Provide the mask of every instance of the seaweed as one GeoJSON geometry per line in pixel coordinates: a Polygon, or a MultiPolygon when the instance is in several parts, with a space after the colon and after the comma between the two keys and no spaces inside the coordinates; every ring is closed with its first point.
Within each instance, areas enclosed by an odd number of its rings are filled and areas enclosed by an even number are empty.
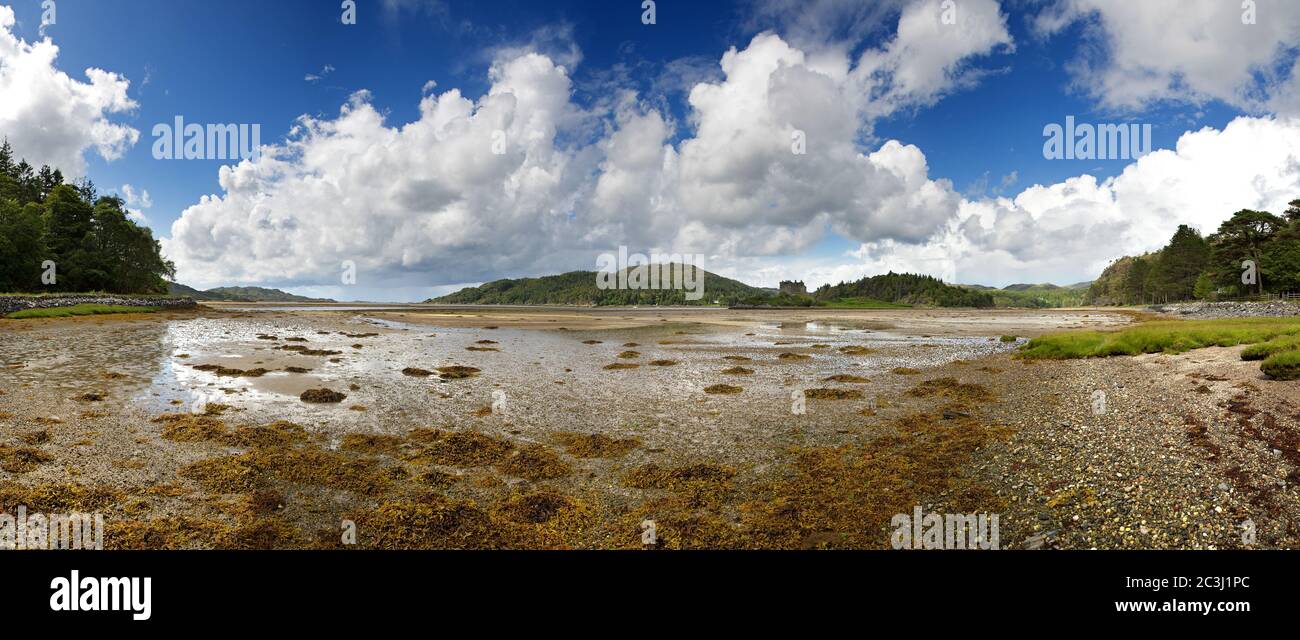
{"type": "Polygon", "coordinates": [[[15,474],[27,473],[34,470],[40,465],[47,463],[53,460],[52,456],[38,449],[27,447],[14,447],[7,445],[0,445],[0,469],[15,474]]]}
{"type": "Polygon", "coordinates": [[[568,475],[572,470],[571,466],[551,450],[540,444],[532,444],[516,450],[507,458],[496,467],[505,474],[532,480],[554,479],[568,475]]]}
{"type": "Polygon", "coordinates": [[[863,391],[855,389],[843,389],[815,388],[805,390],[805,396],[810,399],[834,400],[859,399],[863,397],[863,391]]]}
{"type": "Polygon", "coordinates": [[[454,432],[438,430],[419,429],[411,433],[410,439],[421,444],[417,451],[407,456],[407,460],[414,462],[425,461],[448,466],[467,467],[485,466],[499,462],[504,459],[514,448],[512,444],[475,431],[454,432]]]}
{"type": "Polygon", "coordinates": [[[481,370],[474,367],[459,365],[452,365],[450,366],[440,367],[436,370],[440,373],[439,377],[445,380],[470,378],[477,375],[481,370]]]}
{"type": "Polygon", "coordinates": [[[824,382],[858,383],[868,383],[871,381],[867,378],[850,374],[836,374],[823,379],[824,382]]]}
{"type": "Polygon", "coordinates": [[[908,391],[907,395],[920,398],[941,397],[947,398],[961,402],[989,402],[995,397],[983,385],[961,383],[951,376],[925,381],[908,391]]]}
{"type": "Polygon", "coordinates": [[[742,387],[724,384],[714,384],[704,388],[704,392],[710,394],[738,394],[744,391],[742,387]]]}
{"type": "Polygon", "coordinates": [[[554,440],[564,447],[566,452],[578,458],[620,458],[641,445],[640,438],[614,438],[601,434],[585,434],[573,432],[560,432],[553,435],[554,440]]]}
{"type": "Polygon", "coordinates": [[[320,388],[322,389],[310,389],[305,391],[300,395],[300,399],[304,402],[313,403],[336,403],[341,402],[347,397],[346,394],[328,389],[320,388]]]}

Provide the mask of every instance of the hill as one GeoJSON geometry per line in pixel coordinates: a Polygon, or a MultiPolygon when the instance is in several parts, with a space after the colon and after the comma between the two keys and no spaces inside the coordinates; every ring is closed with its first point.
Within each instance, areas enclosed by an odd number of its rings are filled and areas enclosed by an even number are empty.
{"type": "Polygon", "coordinates": [[[322,299],[299,296],[276,289],[257,287],[220,287],[202,291],[174,282],[168,283],[169,295],[188,296],[198,300],[245,302],[336,302],[331,299],[322,299]]]}
{"type": "Polygon", "coordinates": [[[970,307],[994,307],[994,297],[988,292],[949,285],[934,277],[912,274],[896,274],[892,272],[882,275],[867,277],[851,283],[841,283],[835,286],[823,285],[811,295],[818,302],[826,303],[846,299],[869,299],[888,303],[951,307],[961,306],[970,307]]]}
{"type": "Polygon", "coordinates": [[[1091,283],[1076,284],[1067,286],[1044,283],[1042,284],[1013,284],[1002,289],[989,292],[994,298],[995,306],[1002,307],[1053,308],[1080,306],[1086,303],[1088,296],[1088,287],[1091,283]]]}
{"type": "Polygon", "coordinates": [[[1018,292],[1027,291],[1044,291],[1059,290],[1064,288],[1057,285],[1048,283],[1042,284],[1014,284],[1006,286],[1001,290],[1018,292]]]}
{"type": "Polygon", "coordinates": [[[687,291],[680,289],[601,289],[597,287],[597,271],[575,271],[558,275],[529,278],[496,280],[477,287],[470,287],[445,296],[429,299],[425,303],[448,304],[515,304],[554,305],[692,305],[729,304],[744,298],[765,297],[772,295],[761,289],[705,271],[703,281],[703,298],[695,301],[686,299],[687,291]]]}

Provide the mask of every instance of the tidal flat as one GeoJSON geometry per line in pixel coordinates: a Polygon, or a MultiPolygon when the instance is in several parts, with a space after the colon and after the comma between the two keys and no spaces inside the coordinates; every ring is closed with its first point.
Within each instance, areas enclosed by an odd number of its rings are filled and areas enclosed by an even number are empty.
{"type": "Polygon", "coordinates": [[[1233,364],[1237,349],[1206,349],[1180,355],[1063,362],[1026,361],[1013,357],[1024,339],[1063,329],[1114,329],[1134,321],[1131,313],[1103,310],[772,310],[281,305],[213,304],[191,311],[43,320],[0,320],[0,509],[102,512],[106,548],[890,548],[891,517],[922,505],[927,512],[1000,513],[1002,548],[1209,548],[1241,546],[1240,522],[1251,519],[1261,546],[1292,546],[1296,511],[1295,391],[1233,364]],[[1090,403],[1098,388],[1111,394],[1111,411],[1098,416],[1090,403]]]}

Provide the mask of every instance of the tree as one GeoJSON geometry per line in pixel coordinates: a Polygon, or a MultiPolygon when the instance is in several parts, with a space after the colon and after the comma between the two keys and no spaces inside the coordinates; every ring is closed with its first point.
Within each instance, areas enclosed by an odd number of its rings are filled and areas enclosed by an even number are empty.
{"type": "Polygon", "coordinates": [[[1208,273],[1203,272],[1198,277],[1194,286],[1193,293],[1195,298],[1203,300],[1214,298],[1217,293],[1217,287],[1208,273]]]}
{"type": "Polygon", "coordinates": [[[43,209],[34,202],[20,207],[15,200],[0,200],[0,291],[32,291],[40,288],[40,267],[46,253],[44,246],[44,225],[42,219],[43,209]]]}
{"type": "Polygon", "coordinates": [[[1141,256],[1134,259],[1127,273],[1122,291],[1124,304],[1141,304],[1147,300],[1147,287],[1151,265],[1151,256],[1141,256]]]}
{"type": "MultiPolygon", "coordinates": [[[[1300,209],[1294,207],[1287,212],[1289,221],[1286,227],[1280,230],[1264,249],[1259,264],[1259,269],[1263,279],[1272,291],[1300,291],[1300,215],[1289,216],[1293,213],[1300,214],[1300,209]]],[[[1293,205],[1300,204],[1300,200],[1293,201],[1293,205]]]]}
{"type": "Polygon", "coordinates": [[[83,200],[77,190],[69,185],[57,186],[45,201],[46,209],[45,217],[47,241],[50,257],[56,264],[58,277],[56,289],[63,291],[80,291],[93,290],[93,285],[103,278],[96,276],[93,208],[83,200]]]}
{"type": "Polygon", "coordinates": [[[1283,217],[1290,223],[1300,221],[1300,199],[1296,199],[1288,202],[1288,209],[1283,213],[1283,217]]]}
{"type": "Polygon", "coordinates": [[[1210,248],[1208,242],[1194,229],[1187,225],[1180,225],[1166,247],[1159,252],[1157,259],[1152,262],[1149,283],[1147,290],[1150,295],[1169,300],[1186,300],[1193,297],[1197,280],[1210,260],[1210,248]]]}
{"type": "Polygon", "coordinates": [[[74,185],[66,184],[60,170],[48,167],[34,173],[26,161],[16,162],[6,140],[0,147],[0,291],[85,291],[100,290],[118,293],[165,293],[168,287],[165,278],[175,277],[175,266],[162,256],[161,247],[148,228],[137,225],[128,217],[124,202],[116,196],[97,198],[94,184],[85,178],[74,185]],[[44,285],[41,278],[46,260],[54,260],[57,278],[53,286],[44,285]]]}
{"type": "Polygon", "coordinates": [[[57,170],[51,169],[48,165],[44,165],[38,173],[36,181],[39,192],[38,199],[42,201],[52,192],[54,188],[63,183],[63,175],[57,170]]]}
{"type": "MultiPolygon", "coordinates": [[[[1217,232],[1209,238],[1211,249],[1211,275],[1218,283],[1240,288],[1243,261],[1252,260],[1257,267],[1262,264],[1264,251],[1274,237],[1286,224],[1282,218],[1267,212],[1242,209],[1221,224],[1217,232]]],[[[1257,290],[1261,295],[1264,291],[1263,277],[1256,280],[1257,290]]]]}
{"type": "Polygon", "coordinates": [[[6,137],[1,145],[0,143],[0,175],[8,175],[12,176],[15,168],[14,166],[12,149],[6,137]]]}

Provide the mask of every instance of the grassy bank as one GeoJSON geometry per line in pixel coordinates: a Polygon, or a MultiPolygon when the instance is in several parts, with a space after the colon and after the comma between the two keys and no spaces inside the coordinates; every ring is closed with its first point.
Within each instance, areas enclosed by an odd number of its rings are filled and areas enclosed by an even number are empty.
{"type": "Polygon", "coordinates": [[[884,301],[870,298],[852,297],[832,300],[825,303],[825,308],[842,309],[902,309],[911,308],[913,305],[884,301]]]}
{"type": "Polygon", "coordinates": [[[79,304],[74,306],[31,309],[15,312],[7,315],[6,318],[17,319],[46,318],[57,318],[75,316],[127,313],[150,313],[158,311],[160,307],[112,305],[90,304],[79,304]]]}
{"type": "Polygon", "coordinates": [[[1019,353],[1019,357],[1030,359],[1066,359],[1154,353],[1180,353],[1194,349],[1212,346],[1232,346],[1267,342],[1279,337],[1300,335],[1300,318],[1233,318],[1227,319],[1147,322],[1115,331],[1084,331],[1050,334],[1029,341],[1019,353]]]}

